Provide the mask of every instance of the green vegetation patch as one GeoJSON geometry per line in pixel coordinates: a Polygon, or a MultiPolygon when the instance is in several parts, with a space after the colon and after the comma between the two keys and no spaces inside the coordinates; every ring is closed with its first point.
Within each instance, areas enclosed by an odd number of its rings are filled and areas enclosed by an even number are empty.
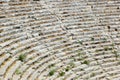
{"type": "Polygon", "coordinates": [[[26,55],[25,54],[21,54],[20,56],[19,54],[18,60],[23,61],[21,62],[25,61],[26,57],[26,55]]]}
{"type": "Polygon", "coordinates": [[[62,71],[58,74],[61,76],[64,76],[65,74],[66,73],[62,71]]]}
{"type": "Polygon", "coordinates": [[[21,74],[21,71],[18,69],[17,68],[15,72],[17,75],[21,74]]]}
{"type": "Polygon", "coordinates": [[[55,71],[56,70],[52,70],[49,72],[49,76],[50,76],[54,75],[55,71]]]}

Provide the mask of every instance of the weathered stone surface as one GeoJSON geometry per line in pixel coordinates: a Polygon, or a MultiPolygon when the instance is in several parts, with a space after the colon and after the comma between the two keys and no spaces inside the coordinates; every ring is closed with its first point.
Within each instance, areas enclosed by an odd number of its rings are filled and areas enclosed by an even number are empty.
{"type": "Polygon", "coordinates": [[[5,0],[0,0],[0,79],[3,80],[119,80],[120,78],[120,1],[118,0],[60,0],[5,0]]]}

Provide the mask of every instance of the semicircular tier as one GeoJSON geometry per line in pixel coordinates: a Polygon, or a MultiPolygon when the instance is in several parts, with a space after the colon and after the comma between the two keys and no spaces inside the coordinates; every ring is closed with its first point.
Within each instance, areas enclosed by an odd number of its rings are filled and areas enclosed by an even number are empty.
{"type": "Polygon", "coordinates": [[[24,1],[11,1],[5,2],[1,1],[0,4],[0,80],[119,80],[120,78],[120,1],[118,0],[60,0],[44,0],[24,1]]]}

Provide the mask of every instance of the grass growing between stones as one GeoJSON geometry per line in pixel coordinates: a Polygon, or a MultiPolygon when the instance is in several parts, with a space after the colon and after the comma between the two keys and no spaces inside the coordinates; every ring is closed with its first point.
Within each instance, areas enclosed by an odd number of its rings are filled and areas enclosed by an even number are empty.
{"type": "Polygon", "coordinates": [[[26,57],[26,55],[25,54],[21,54],[20,56],[19,54],[18,60],[22,61],[21,62],[25,61],[26,57]]]}

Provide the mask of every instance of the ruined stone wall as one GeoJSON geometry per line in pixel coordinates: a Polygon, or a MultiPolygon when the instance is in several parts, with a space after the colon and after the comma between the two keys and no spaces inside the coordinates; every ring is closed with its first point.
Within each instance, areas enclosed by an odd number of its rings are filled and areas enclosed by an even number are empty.
{"type": "Polygon", "coordinates": [[[26,0],[26,1],[21,0],[19,1],[1,1],[0,4],[0,79],[3,80],[119,80],[120,78],[120,56],[119,58],[120,52],[120,0],[48,0],[30,1],[26,0]]]}

